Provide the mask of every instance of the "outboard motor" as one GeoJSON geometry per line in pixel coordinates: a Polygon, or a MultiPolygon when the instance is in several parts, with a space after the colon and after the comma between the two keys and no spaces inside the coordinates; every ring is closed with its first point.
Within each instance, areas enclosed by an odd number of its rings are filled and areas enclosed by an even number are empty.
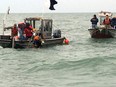
{"type": "Polygon", "coordinates": [[[61,36],[61,30],[55,30],[53,33],[53,37],[56,38],[60,38],[61,36]]]}

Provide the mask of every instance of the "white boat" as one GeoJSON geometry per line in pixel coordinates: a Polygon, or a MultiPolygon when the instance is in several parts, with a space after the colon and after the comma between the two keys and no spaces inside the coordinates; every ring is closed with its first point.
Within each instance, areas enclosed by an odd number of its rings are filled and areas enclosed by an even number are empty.
{"type": "Polygon", "coordinates": [[[106,29],[105,26],[104,27],[103,22],[107,14],[109,17],[109,18],[113,18],[112,17],[113,14],[110,12],[104,11],[102,11],[98,13],[99,19],[100,20],[99,24],[100,24],[98,28],[96,29],[91,29],[93,28],[87,30],[89,31],[92,38],[112,38],[116,37],[116,29],[111,28],[113,27],[106,29]]]}

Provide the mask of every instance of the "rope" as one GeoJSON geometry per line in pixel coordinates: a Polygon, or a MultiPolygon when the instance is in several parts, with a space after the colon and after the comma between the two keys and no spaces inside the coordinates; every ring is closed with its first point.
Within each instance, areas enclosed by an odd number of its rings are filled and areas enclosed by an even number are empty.
{"type": "Polygon", "coordinates": [[[45,7],[44,8],[45,4],[45,1],[43,0],[43,3],[41,4],[43,4],[41,17],[43,18],[44,17],[45,7]]]}
{"type": "Polygon", "coordinates": [[[15,42],[15,38],[13,36],[12,41],[12,48],[14,48],[15,42]]]}

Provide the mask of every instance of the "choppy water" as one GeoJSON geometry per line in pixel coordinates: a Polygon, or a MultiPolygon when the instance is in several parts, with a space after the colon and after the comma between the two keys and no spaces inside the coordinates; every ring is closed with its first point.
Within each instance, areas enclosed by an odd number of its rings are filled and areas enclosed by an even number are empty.
{"type": "MultiPolygon", "coordinates": [[[[79,13],[77,14],[44,14],[44,17],[51,18],[54,20],[54,25],[55,25],[60,29],[62,30],[62,36],[66,37],[70,40],[70,44],[68,45],[56,45],[56,46],[39,49],[11,49],[7,48],[3,49],[1,46],[0,51],[0,87],[116,87],[116,38],[110,39],[93,39],[91,38],[87,29],[91,26],[89,21],[93,14],[85,13],[79,13]]],[[[36,17],[40,15],[41,17],[41,14],[10,14],[7,20],[7,24],[9,25],[22,21],[25,17],[36,16],[36,17]]],[[[0,14],[0,27],[1,31],[0,33],[2,33],[2,24],[3,14],[0,14]]],[[[9,34],[9,31],[5,32],[9,34]]]]}

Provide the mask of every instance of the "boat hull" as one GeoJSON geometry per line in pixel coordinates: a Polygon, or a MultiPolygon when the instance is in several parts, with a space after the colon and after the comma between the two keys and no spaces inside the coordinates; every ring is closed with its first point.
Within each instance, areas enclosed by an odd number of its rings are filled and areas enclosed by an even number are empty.
{"type": "Polygon", "coordinates": [[[116,37],[116,30],[114,29],[88,29],[89,32],[91,36],[91,38],[112,38],[116,37]]]}
{"type": "MultiPolygon", "coordinates": [[[[12,39],[9,39],[7,38],[7,39],[0,38],[0,46],[2,46],[3,48],[12,48],[13,47],[13,48],[34,48],[33,41],[29,41],[29,40],[28,41],[27,40],[23,40],[23,41],[15,41],[13,42],[13,40],[12,39]],[[14,45],[13,45],[14,44],[14,45]]],[[[51,38],[51,39],[46,39],[42,42],[42,47],[44,47],[44,46],[48,46],[48,45],[57,45],[57,44],[63,44],[63,42],[65,38],[63,37],[62,38],[51,38]]],[[[2,36],[2,37],[7,37],[7,36],[2,36]]],[[[1,36],[1,35],[0,35],[1,36]]]]}

